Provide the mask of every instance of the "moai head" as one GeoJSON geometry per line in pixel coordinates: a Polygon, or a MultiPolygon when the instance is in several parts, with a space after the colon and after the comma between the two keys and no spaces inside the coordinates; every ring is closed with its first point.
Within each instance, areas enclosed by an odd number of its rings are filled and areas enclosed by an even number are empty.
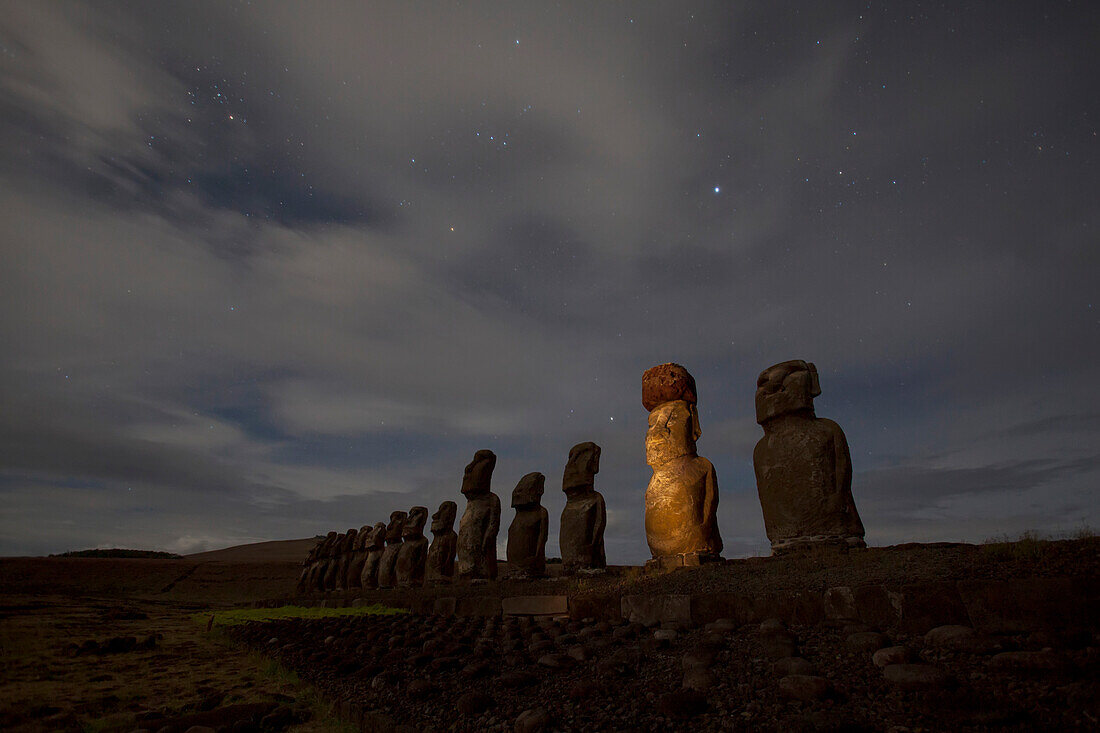
{"type": "Polygon", "coordinates": [[[402,530],[402,536],[405,538],[417,538],[423,536],[423,529],[428,516],[427,508],[422,506],[416,506],[411,508],[405,521],[402,530]]]}
{"type": "Polygon", "coordinates": [[[342,547],[342,552],[350,552],[355,549],[358,539],[358,530],[354,528],[350,528],[345,535],[345,538],[342,547]]]}
{"type": "Polygon", "coordinates": [[[516,508],[532,508],[538,506],[544,492],[545,476],[538,472],[532,472],[522,477],[516,486],[512,494],[511,507],[516,508]]]}
{"type": "Polygon", "coordinates": [[[563,491],[569,496],[592,492],[595,474],[599,472],[599,465],[601,453],[601,447],[593,442],[586,442],[575,445],[570,451],[568,460],[563,477],[563,491]]]}
{"type": "Polygon", "coordinates": [[[387,524],[383,522],[378,522],[373,527],[370,533],[370,539],[367,545],[368,549],[383,549],[385,544],[387,533],[387,524]]]}
{"type": "Polygon", "coordinates": [[[435,534],[453,531],[453,527],[457,513],[457,504],[453,501],[448,500],[441,503],[438,510],[432,516],[431,532],[435,534]]]}
{"type": "Polygon", "coordinates": [[[357,537],[356,550],[366,550],[369,545],[371,538],[372,527],[369,525],[363,525],[358,531],[357,537]]]}
{"type": "Polygon", "coordinates": [[[407,518],[406,512],[402,511],[395,511],[391,513],[389,525],[386,527],[385,539],[387,543],[395,543],[401,541],[403,527],[407,518]]]}
{"type": "Polygon", "coordinates": [[[465,468],[461,491],[462,494],[468,497],[490,494],[490,485],[492,473],[495,467],[496,457],[491,450],[478,450],[475,454],[472,461],[465,468]]]}
{"type": "Polygon", "coordinates": [[[337,532],[333,531],[329,531],[322,543],[317,555],[324,557],[329,556],[333,547],[337,541],[339,536],[337,532]]]}
{"type": "Polygon", "coordinates": [[[328,557],[337,557],[343,548],[346,535],[342,533],[338,533],[329,547],[328,557]]]}
{"type": "Polygon", "coordinates": [[[758,423],[762,424],[773,417],[795,412],[807,412],[813,416],[813,398],[821,393],[817,370],[814,364],[801,360],[791,360],[774,365],[763,371],[758,378],[755,396],[756,418],[758,423]]]}
{"type": "Polygon", "coordinates": [[[680,399],[662,404],[650,413],[646,438],[646,461],[649,466],[658,467],[682,456],[697,456],[696,441],[701,434],[694,406],[680,399]]]}

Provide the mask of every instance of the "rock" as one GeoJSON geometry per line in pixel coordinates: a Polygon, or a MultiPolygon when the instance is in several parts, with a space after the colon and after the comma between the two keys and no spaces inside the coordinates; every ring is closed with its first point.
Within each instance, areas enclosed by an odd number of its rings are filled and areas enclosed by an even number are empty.
{"type": "Polygon", "coordinates": [[[690,668],[685,670],[682,682],[682,688],[704,692],[710,690],[715,684],[715,679],[712,673],[706,668],[690,668]]]}
{"type": "Polygon", "coordinates": [[[908,663],[912,660],[913,656],[909,648],[902,646],[894,646],[890,647],[882,648],[873,653],[872,659],[875,665],[881,668],[891,665],[908,663]]]}
{"type": "Polygon", "coordinates": [[[864,631],[851,634],[846,638],[845,645],[848,650],[855,652],[872,652],[890,645],[890,639],[884,634],[871,631],[864,631]]]}
{"type": "Polygon", "coordinates": [[[778,687],[781,695],[788,698],[808,701],[823,698],[831,689],[831,684],[828,679],[818,676],[802,674],[791,674],[780,679],[778,687]]]}
{"type": "Polygon", "coordinates": [[[851,491],[852,466],[845,434],[835,422],[815,417],[813,399],[821,393],[816,366],[801,359],[774,364],[759,375],[755,397],[756,419],[765,432],[753,451],[753,462],[766,532],[775,552],[822,544],[863,547],[864,528],[855,506],[851,491]]]}
{"type": "Polygon", "coordinates": [[[671,641],[676,639],[678,635],[677,631],[670,629],[657,629],[653,635],[654,639],[661,641],[671,641]]]}
{"type": "Polygon", "coordinates": [[[538,683],[539,679],[536,675],[527,672],[516,671],[503,673],[496,678],[496,684],[506,689],[517,689],[530,686],[538,683]]]}
{"type": "Polygon", "coordinates": [[[707,710],[707,701],[705,695],[695,689],[682,689],[677,691],[666,693],[660,696],[657,703],[657,710],[660,714],[676,718],[683,718],[692,717],[707,710]]]}
{"type": "Polygon", "coordinates": [[[792,632],[786,631],[773,631],[761,635],[759,639],[765,654],[769,657],[775,659],[795,656],[797,653],[797,637],[792,632]]]}
{"type": "Polygon", "coordinates": [[[538,665],[552,669],[567,669],[575,666],[577,660],[566,654],[547,654],[538,658],[537,663],[538,665]]]}
{"type": "Polygon", "coordinates": [[[706,668],[713,664],[716,656],[715,652],[711,649],[698,649],[684,654],[681,660],[683,670],[706,668]]]}
{"type": "Polygon", "coordinates": [[[727,618],[721,618],[704,625],[704,631],[722,634],[728,634],[737,630],[739,627],[737,623],[731,619],[727,618]]]}
{"type": "Polygon", "coordinates": [[[780,618],[768,618],[761,622],[759,626],[759,630],[764,633],[787,631],[786,625],[780,618]]]}
{"type": "Polygon", "coordinates": [[[204,697],[198,704],[196,709],[200,711],[209,711],[221,705],[225,698],[225,693],[214,693],[204,697]]]}
{"type": "Polygon", "coordinates": [[[785,677],[791,675],[811,676],[816,674],[816,670],[812,664],[803,657],[793,657],[780,658],[772,664],[771,670],[774,675],[781,677],[785,677]]]}
{"type": "Polygon", "coordinates": [[[491,708],[495,705],[494,699],[485,693],[475,691],[462,694],[456,702],[456,707],[460,713],[467,716],[479,714],[491,708]]]}
{"type": "Polygon", "coordinates": [[[196,725],[194,726],[188,727],[184,733],[216,733],[215,729],[209,726],[196,725]]]}
{"type": "Polygon", "coordinates": [[[1054,672],[1066,670],[1069,666],[1069,660],[1061,654],[1048,650],[1040,651],[1016,651],[1004,652],[994,655],[989,662],[989,668],[995,670],[1035,672],[1054,672]]]}
{"type": "Polygon", "coordinates": [[[942,689],[953,686],[955,680],[948,673],[937,667],[926,664],[893,664],[883,667],[884,678],[894,686],[904,690],[927,690],[942,689]]]}
{"type": "Polygon", "coordinates": [[[424,679],[414,679],[407,684],[406,689],[406,694],[413,697],[421,697],[427,695],[436,689],[434,684],[428,680],[424,679]]]}
{"type": "Polygon", "coordinates": [[[960,643],[974,638],[976,632],[971,627],[960,625],[942,625],[929,630],[924,636],[925,644],[932,647],[953,649],[958,647],[960,643]]]}
{"type": "Polygon", "coordinates": [[[567,649],[566,654],[579,662],[586,661],[590,656],[586,647],[578,645],[567,649]]]}
{"type": "Polygon", "coordinates": [[[549,713],[544,708],[536,708],[523,711],[517,718],[514,727],[515,733],[541,733],[549,729],[551,722],[549,713]]]}

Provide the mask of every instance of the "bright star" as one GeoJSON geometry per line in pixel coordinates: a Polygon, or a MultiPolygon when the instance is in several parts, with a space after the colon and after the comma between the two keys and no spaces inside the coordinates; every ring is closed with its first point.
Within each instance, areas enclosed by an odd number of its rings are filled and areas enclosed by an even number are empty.
{"type": "Polygon", "coordinates": [[[713,190],[715,194],[718,194],[720,192],[720,188],[719,186],[715,186],[713,190]]]}

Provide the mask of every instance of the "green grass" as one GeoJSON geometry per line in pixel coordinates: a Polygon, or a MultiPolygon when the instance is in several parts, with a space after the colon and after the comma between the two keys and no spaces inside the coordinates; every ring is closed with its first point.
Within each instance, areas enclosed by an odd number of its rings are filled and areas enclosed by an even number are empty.
{"type": "Polygon", "coordinates": [[[405,609],[392,608],[379,604],[368,606],[330,608],[287,606],[274,608],[236,609],[217,611],[212,614],[205,613],[194,614],[192,618],[196,623],[209,624],[212,615],[214,619],[213,626],[235,626],[251,621],[263,622],[295,618],[311,619],[371,615],[391,615],[407,613],[405,609]]]}

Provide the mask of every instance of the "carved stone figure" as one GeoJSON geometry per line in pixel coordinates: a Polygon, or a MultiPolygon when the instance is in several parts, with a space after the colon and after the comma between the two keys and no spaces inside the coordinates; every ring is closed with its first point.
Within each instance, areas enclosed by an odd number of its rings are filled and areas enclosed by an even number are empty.
{"type": "Polygon", "coordinates": [[[696,442],[701,433],[696,407],[696,392],[694,378],[681,365],[669,363],[652,367],[643,374],[642,405],[650,411],[646,441],[646,461],[654,471],[645,494],[645,526],[648,544],[655,560],[672,564],[693,564],[718,557],[723,547],[717,524],[718,487],[716,473],[710,461],[697,455],[696,442]]]}
{"type": "Polygon", "coordinates": [[[337,589],[340,566],[340,554],[343,548],[344,542],[346,534],[340,533],[330,547],[327,554],[326,566],[324,574],[323,586],[323,590],[328,591],[333,591],[337,589]]]}
{"type": "Polygon", "coordinates": [[[396,567],[396,578],[398,587],[419,587],[424,584],[425,566],[429,542],[422,532],[428,516],[427,507],[416,506],[411,508],[402,530],[403,539],[398,553],[396,567]]]}
{"type": "Polygon", "coordinates": [[[757,422],[763,427],[764,435],[755,447],[753,461],[766,532],[775,553],[821,543],[832,543],[854,547],[864,547],[864,528],[856,509],[851,490],[852,472],[850,454],[845,435],[836,422],[815,416],[813,398],[822,393],[815,365],[798,359],[777,364],[763,371],[758,378],[755,400],[757,422]]]}
{"type": "Polygon", "coordinates": [[[573,446],[563,476],[562,488],[568,499],[562,512],[559,542],[564,571],[568,572],[606,568],[603,534],[606,526],[606,509],[604,499],[600,493],[594,490],[594,476],[599,470],[601,447],[592,442],[586,442],[573,446]]]}
{"type": "Polygon", "coordinates": [[[336,590],[342,591],[349,588],[349,584],[348,575],[353,558],[355,549],[358,544],[358,530],[354,528],[350,528],[344,535],[344,540],[341,546],[340,555],[338,559],[338,563],[336,586],[336,590]]]}
{"type": "Polygon", "coordinates": [[[338,533],[331,530],[317,548],[313,563],[310,569],[306,584],[308,592],[324,591],[324,578],[331,551],[331,547],[338,539],[338,533]]]}
{"type": "Polygon", "coordinates": [[[384,551],[387,532],[387,524],[383,522],[377,522],[370,531],[366,547],[367,552],[361,577],[361,585],[363,589],[372,590],[378,588],[378,576],[382,558],[384,551]]]}
{"type": "Polygon", "coordinates": [[[467,505],[460,522],[457,545],[457,560],[456,569],[461,579],[495,579],[497,575],[496,542],[500,519],[500,500],[490,489],[491,478],[496,461],[496,455],[490,450],[479,450],[465,469],[461,492],[467,497],[467,505]]]}
{"type": "Polygon", "coordinates": [[[516,509],[516,515],[509,528],[506,554],[508,563],[515,573],[523,577],[534,578],[545,576],[545,547],[548,531],[548,511],[539,503],[544,492],[545,477],[542,473],[534,472],[523,476],[515,488],[512,495],[511,506],[516,509]]]}
{"type": "Polygon", "coordinates": [[[457,504],[452,501],[444,501],[432,518],[431,530],[433,538],[427,554],[426,577],[428,583],[451,583],[454,574],[456,545],[458,537],[453,528],[457,513],[457,504]]]}
{"type": "Polygon", "coordinates": [[[378,574],[378,588],[392,588],[396,586],[396,568],[397,558],[402,540],[402,533],[404,524],[407,518],[406,511],[396,511],[391,513],[390,521],[387,527],[385,536],[386,546],[379,563],[378,574]]]}
{"type": "Polygon", "coordinates": [[[301,594],[309,591],[308,583],[312,569],[316,561],[318,553],[326,538],[319,538],[309,550],[305,559],[302,564],[302,569],[296,587],[297,593],[301,594]]]}
{"type": "Polygon", "coordinates": [[[370,525],[365,525],[358,530],[354,547],[350,559],[346,576],[346,588],[351,589],[358,589],[362,587],[362,573],[366,558],[368,544],[371,529],[370,525]]]}

